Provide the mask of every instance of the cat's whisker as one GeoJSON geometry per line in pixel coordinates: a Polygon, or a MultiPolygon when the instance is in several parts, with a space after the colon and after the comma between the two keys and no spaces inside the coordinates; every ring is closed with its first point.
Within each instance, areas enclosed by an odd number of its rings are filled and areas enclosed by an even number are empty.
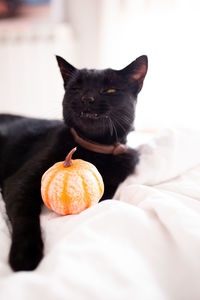
{"type": "Polygon", "coordinates": [[[126,129],[121,123],[118,119],[115,119],[115,121],[121,128],[125,133],[126,131],[126,129]]]}
{"type": "MultiPolygon", "coordinates": [[[[118,116],[115,114],[114,113],[112,120],[113,118],[113,123],[115,123],[121,127],[121,129],[125,132],[128,130],[124,127],[130,123],[127,124],[126,122],[123,122],[123,119],[118,116]],[[125,123],[123,127],[123,125],[122,122],[125,123]]],[[[112,114],[111,115],[112,117],[112,114]]]]}
{"type": "Polygon", "coordinates": [[[116,128],[111,118],[109,118],[113,129],[115,133],[116,139],[118,142],[118,136],[116,128]]]}
{"type": "Polygon", "coordinates": [[[113,128],[111,120],[109,119],[110,131],[112,137],[113,135],[113,128]]]}
{"type": "Polygon", "coordinates": [[[107,119],[109,121],[108,125],[109,123],[109,128],[111,136],[113,136],[113,129],[112,122],[108,116],[107,119]]]}
{"type": "Polygon", "coordinates": [[[125,121],[123,122],[129,124],[130,122],[130,116],[129,116],[125,114],[122,115],[121,112],[115,112],[115,116],[121,121],[125,121]]]}
{"type": "Polygon", "coordinates": [[[102,119],[103,123],[103,128],[104,134],[106,130],[104,129],[106,129],[105,122],[104,118],[102,119]]]}

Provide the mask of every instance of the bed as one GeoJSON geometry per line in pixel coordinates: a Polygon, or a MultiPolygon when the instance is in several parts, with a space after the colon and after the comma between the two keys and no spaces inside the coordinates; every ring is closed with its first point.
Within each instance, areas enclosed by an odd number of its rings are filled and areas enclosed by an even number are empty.
{"type": "MultiPolygon", "coordinates": [[[[98,300],[126,300],[134,299],[141,300],[145,299],[162,300],[200,300],[200,294],[200,160],[200,131],[186,129],[166,129],[156,134],[145,142],[137,146],[140,153],[140,160],[135,173],[127,178],[119,187],[113,199],[102,202],[77,215],[61,217],[43,207],[41,218],[42,233],[45,245],[45,254],[44,258],[36,270],[31,272],[12,272],[7,262],[7,258],[10,245],[10,227],[5,212],[4,202],[0,199],[0,300],[16,299],[25,300],[37,299],[98,300]]],[[[129,143],[134,145],[134,133],[130,136],[129,143]]]]}

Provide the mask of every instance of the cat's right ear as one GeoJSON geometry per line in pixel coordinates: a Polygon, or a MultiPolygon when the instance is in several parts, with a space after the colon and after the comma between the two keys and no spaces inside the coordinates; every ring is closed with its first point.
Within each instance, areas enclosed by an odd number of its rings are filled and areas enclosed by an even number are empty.
{"type": "Polygon", "coordinates": [[[144,79],[146,75],[148,67],[148,59],[146,55],[143,55],[139,57],[134,61],[126,67],[120,71],[123,75],[127,76],[129,81],[135,88],[138,94],[142,88],[144,79]]]}
{"type": "Polygon", "coordinates": [[[66,85],[68,81],[71,77],[74,72],[75,72],[76,68],[74,67],[66,61],[61,57],[56,55],[57,62],[59,66],[62,77],[64,81],[64,86],[66,85]]]}

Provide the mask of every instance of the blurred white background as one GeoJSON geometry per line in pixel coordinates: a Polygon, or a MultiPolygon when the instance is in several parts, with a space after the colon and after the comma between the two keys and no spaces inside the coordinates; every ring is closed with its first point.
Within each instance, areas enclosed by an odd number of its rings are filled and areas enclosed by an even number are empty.
{"type": "MultiPolygon", "coordinates": [[[[195,0],[80,0],[51,0],[39,5],[34,15],[0,20],[0,112],[9,112],[47,118],[60,118],[62,114],[61,104],[63,95],[63,89],[62,82],[54,55],[57,54],[62,56],[76,67],[99,68],[105,68],[110,67],[118,69],[123,68],[137,57],[144,54],[148,55],[149,61],[149,68],[143,89],[138,98],[137,114],[135,127],[139,130],[151,131],[166,127],[183,127],[200,129],[199,115],[200,111],[200,78],[199,74],[200,66],[200,43],[199,39],[200,23],[200,2],[195,0]]],[[[36,6],[32,4],[32,8],[36,10],[36,6]]]]}

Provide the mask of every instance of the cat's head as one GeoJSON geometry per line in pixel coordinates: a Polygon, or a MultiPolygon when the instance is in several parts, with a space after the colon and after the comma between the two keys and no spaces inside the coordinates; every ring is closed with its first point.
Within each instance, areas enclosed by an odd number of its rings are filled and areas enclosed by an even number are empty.
{"type": "Polygon", "coordinates": [[[74,128],[82,135],[92,140],[109,144],[118,141],[124,141],[129,131],[132,131],[135,115],[135,107],[138,94],[142,88],[148,65],[147,56],[141,56],[134,61],[122,70],[104,69],[106,70],[82,69],[77,69],[60,57],[56,56],[64,82],[65,95],[63,101],[63,116],[65,121],[69,126],[74,128]]]}

